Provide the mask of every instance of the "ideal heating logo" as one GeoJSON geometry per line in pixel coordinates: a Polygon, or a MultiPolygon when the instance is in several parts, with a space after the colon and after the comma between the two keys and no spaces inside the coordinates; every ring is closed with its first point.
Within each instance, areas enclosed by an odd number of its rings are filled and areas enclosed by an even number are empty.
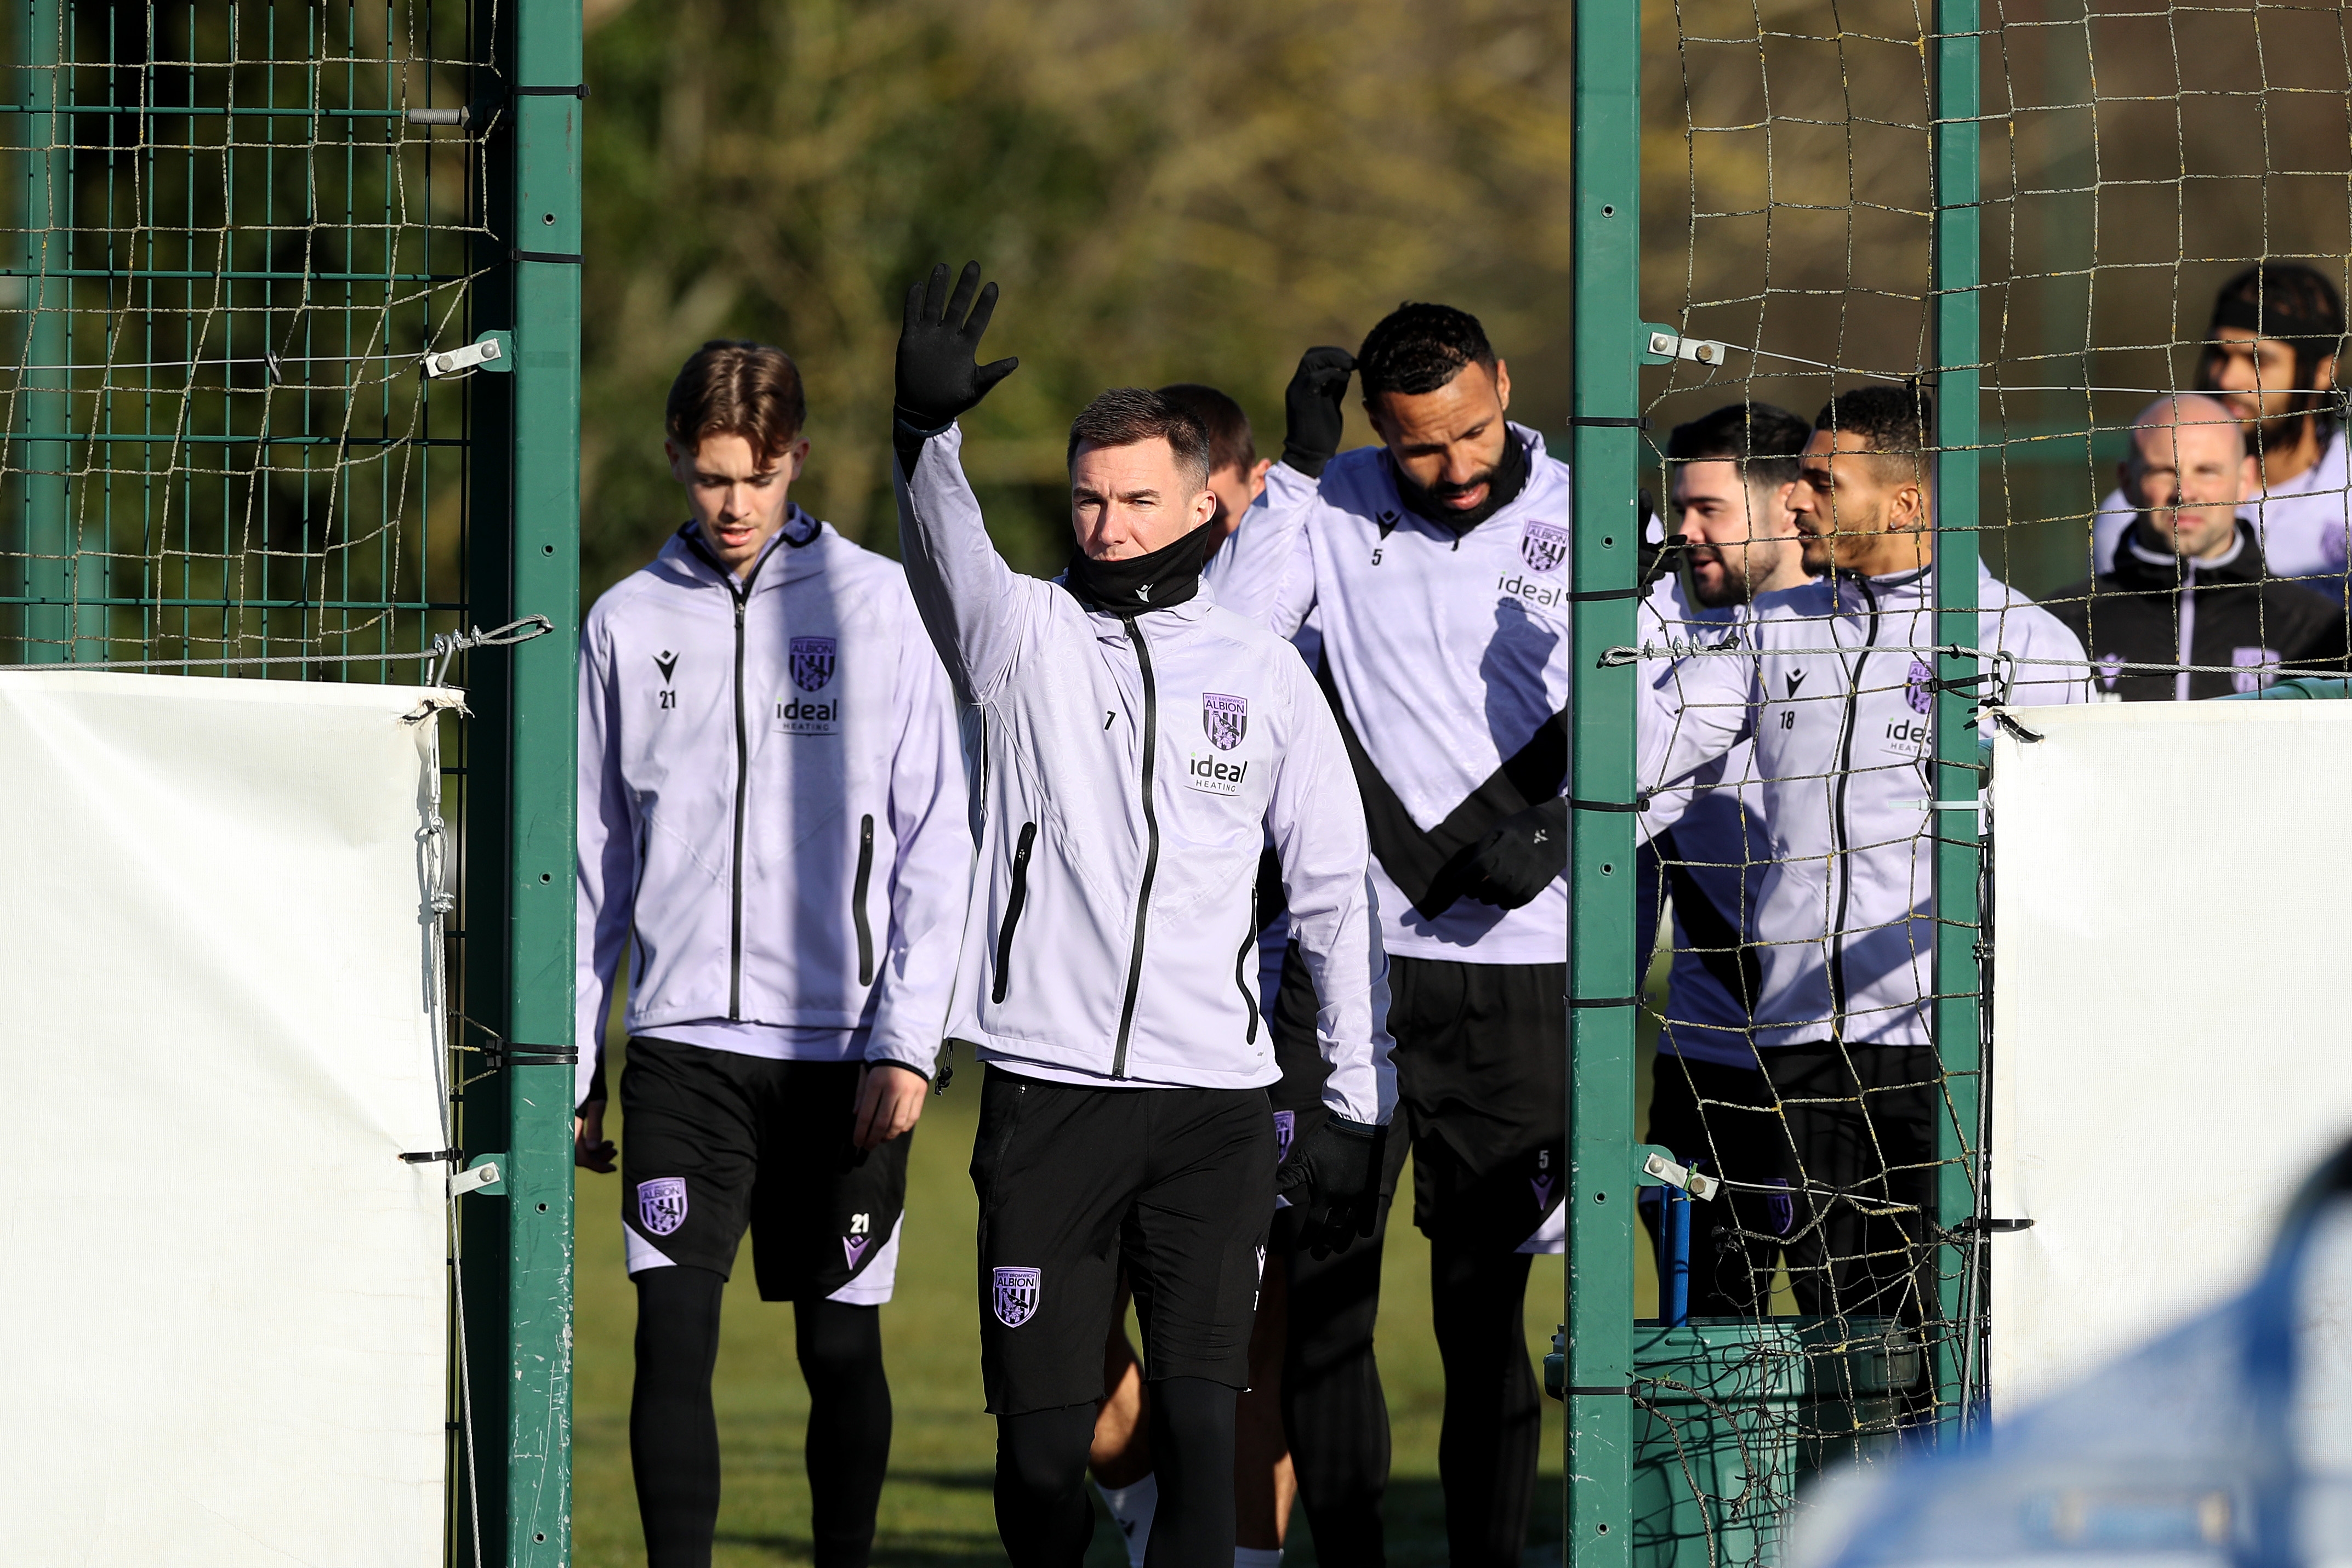
{"type": "Polygon", "coordinates": [[[1187,788],[1224,796],[1236,796],[1244,783],[1251,763],[1247,761],[1236,761],[1213,755],[1193,753],[1188,761],[1185,781],[1187,788]]]}

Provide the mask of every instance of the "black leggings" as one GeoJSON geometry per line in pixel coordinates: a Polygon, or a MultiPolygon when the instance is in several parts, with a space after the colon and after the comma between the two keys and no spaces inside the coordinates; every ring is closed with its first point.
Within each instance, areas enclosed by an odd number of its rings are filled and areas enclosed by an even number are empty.
{"type": "Polygon", "coordinates": [[[1385,1562],[1381,1511],[1391,1462],[1391,1426],[1373,1345],[1387,1207],[1385,1200],[1373,1236],[1318,1260],[1295,1244],[1297,1210],[1279,1211],[1274,1229],[1288,1271],[1286,1352],[1282,1383],[1283,1418],[1300,1499],[1321,1561],[1360,1568],[1381,1568],[1385,1562]]]}
{"type": "MultiPolygon", "coordinates": [[[[1235,1389],[1202,1377],[1171,1377],[1150,1383],[1149,1406],[1151,1447],[1160,1497],[1145,1560],[1146,1568],[1231,1568],[1236,1532],[1234,1481],[1235,1389]]],[[[999,1531],[1013,1568],[1078,1568],[1091,1542],[1095,1517],[1084,1486],[1097,1406],[1091,1402],[998,1417],[999,1445],[994,1497],[999,1531]]]]}
{"type": "MultiPolygon", "coordinates": [[[[719,1456],[711,1394],[724,1281],[710,1270],[676,1265],[635,1275],[639,1301],[630,1438],[649,1568],[709,1568],[719,1497],[719,1456]]],[[[892,1404],[883,1364],[877,1308],[820,1300],[795,1303],[795,1345],[812,1400],[805,1448],[813,1506],[814,1559],[820,1568],[864,1568],[870,1552],[892,1432],[892,1404]]]]}
{"type": "Polygon", "coordinates": [[[1527,1349],[1523,1314],[1530,1256],[1433,1238],[1431,1260],[1433,1327],[1446,1377],[1439,1458],[1452,1568],[1517,1568],[1524,1548],[1540,1449],[1541,1400],[1527,1349]]]}

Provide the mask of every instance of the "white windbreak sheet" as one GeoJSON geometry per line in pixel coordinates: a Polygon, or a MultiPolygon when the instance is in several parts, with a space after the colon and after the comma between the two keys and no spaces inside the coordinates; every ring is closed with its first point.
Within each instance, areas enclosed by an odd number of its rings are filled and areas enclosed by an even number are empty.
{"type": "Polygon", "coordinates": [[[433,694],[405,688],[66,672],[0,674],[1,1062],[10,1110],[0,1169],[0,1553],[11,1563],[87,1565],[435,1565],[441,1562],[446,1375],[446,1166],[397,1157],[443,1146],[436,1081],[426,840],[436,761],[433,694]]]}
{"type": "Polygon", "coordinates": [[[2291,1193],[2319,1159],[2352,1133],[2352,1012],[2344,992],[2352,940],[2352,836],[2340,802],[2352,772],[2352,702],[2283,701],[2117,705],[2033,709],[2020,716],[2042,740],[1998,737],[1992,779],[1995,946],[1991,1212],[2032,1218],[2032,1229],[1991,1238],[1990,1375],[1996,1416],[2013,1411],[2240,1286],[2260,1263],[2291,1193]]]}

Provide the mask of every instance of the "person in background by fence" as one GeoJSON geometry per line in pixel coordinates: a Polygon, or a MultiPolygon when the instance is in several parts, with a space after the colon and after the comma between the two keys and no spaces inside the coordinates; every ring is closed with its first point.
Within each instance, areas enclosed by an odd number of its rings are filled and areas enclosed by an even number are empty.
{"type": "Polygon", "coordinates": [[[609,1171],[600,1046],[625,953],[631,963],[622,1191],[627,1267],[639,1296],[630,1447],[650,1568],[707,1568],[721,1482],[711,1391],[723,1289],[748,1224],[761,1298],[794,1302],[795,1346],[811,1396],[806,1457],[817,1564],[862,1568],[870,1552],[893,1424],[877,1308],[892,1295],[910,1139],[945,1027],[970,874],[965,775],[945,673],[924,636],[901,569],[845,539],[787,498],[807,453],[801,376],[780,349],[721,340],[689,358],[668,395],[667,452],[692,513],[652,562],[606,592],[585,619],[581,656],[577,905],[580,1163],[609,1171]]]}
{"type": "MultiPolygon", "coordinates": [[[[2266,570],[2275,578],[2293,580],[2342,605],[2347,601],[2347,538],[2352,533],[2352,464],[2337,392],[2338,362],[2347,324],[2340,293],[2326,275],[2302,263],[2266,262],[2233,277],[2219,292],[2199,364],[2197,391],[2221,399],[2236,417],[2251,444],[2256,469],[2247,502],[2266,570]]],[[[2120,486],[2102,501],[2095,529],[2095,572],[2115,569],[2121,540],[2138,511],[2120,486]]]]}
{"type": "Polygon", "coordinates": [[[2110,570],[2053,594],[2049,608],[2078,636],[2095,661],[2101,692],[2119,701],[2182,700],[2257,691],[2281,675],[2344,672],[2347,650],[2344,609],[2304,587],[2268,573],[2256,529],[2237,512],[2256,488],[2256,459],[2231,407],[2212,397],[2192,394],[2158,399],[2137,416],[2128,455],[2118,466],[2121,492],[2135,510],[2110,570]]]}
{"type": "MultiPolygon", "coordinates": [[[[1786,1258],[1801,1311],[1920,1322],[1928,1312],[1926,1241],[1935,1200],[1942,1074],[1928,1020],[1935,920],[1931,811],[1936,643],[1931,406],[1925,392],[1873,386],[1840,394],[1819,413],[1790,497],[1811,581],[1753,604],[1736,651],[1686,655],[1663,687],[1643,689],[1664,720],[1639,726],[1639,783],[1653,789],[1692,780],[1702,768],[1751,739],[1774,857],[1745,936],[1760,959],[1755,1038],[1799,1186],[1786,1258]]],[[[1987,576],[1979,583],[1979,648],[2053,664],[2027,665],[2007,700],[2014,706],[2088,700],[2080,643],[2046,612],[1987,576]]]]}
{"type": "MultiPolygon", "coordinates": [[[[1646,1136],[1689,1166],[1731,1183],[1717,1200],[1694,1207],[1688,1277],[1688,1311],[1704,1315],[1762,1314],[1782,1239],[1791,1227],[1789,1145],[1758,1061],[1751,1019],[1762,973],[1746,935],[1772,856],[1751,741],[1743,741],[1680,786],[1647,797],[1635,864],[1643,956],[1662,905],[1671,904],[1673,954],[1646,1136]]],[[[1643,644],[1723,643],[1737,637],[1747,605],[1810,580],[1790,499],[1811,425],[1799,415],[1768,403],[1731,403],[1673,429],[1667,439],[1669,534],[1679,536],[1680,570],[1658,580],[1642,604],[1643,644]]],[[[1639,724],[1672,726],[1675,660],[1644,660],[1639,724]]],[[[1655,1228],[1658,1206],[1643,1201],[1643,1218],[1655,1228]]]]}

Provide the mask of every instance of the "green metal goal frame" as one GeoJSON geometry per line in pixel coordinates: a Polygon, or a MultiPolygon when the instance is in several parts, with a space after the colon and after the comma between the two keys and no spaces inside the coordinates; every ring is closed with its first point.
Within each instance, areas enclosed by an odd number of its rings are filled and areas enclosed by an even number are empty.
{"type": "MultiPolygon", "coordinates": [[[[1575,0],[1573,67],[1571,458],[1576,479],[1570,844],[1569,1209],[1565,1301],[1565,1542],[1576,1568],[1631,1568],[1633,1422],[1635,1000],[1644,956],[1633,951],[1634,668],[1601,663],[1606,649],[1635,643],[1640,455],[1641,0],[1575,0]]],[[[1937,1220],[1946,1255],[1931,1357],[1941,1432],[1955,1436],[1968,1419],[1982,1375],[1969,1282],[1981,1243],[1965,1222],[1979,1214],[1983,1131],[1979,941],[1978,747],[1966,684],[1979,674],[1972,654],[1937,655],[1934,1028],[1947,1092],[1937,1220]]],[[[1942,648],[1976,646],[1979,434],[1979,0],[1936,0],[1929,53],[1935,193],[1931,283],[1937,397],[1937,639],[1942,648]]]]}
{"type": "MultiPolygon", "coordinates": [[[[514,646],[476,648],[459,664],[470,707],[458,764],[462,899],[454,922],[468,1064],[456,1125],[467,1155],[502,1155],[505,1191],[459,1200],[465,1399],[452,1385],[449,1555],[466,1564],[549,1567],[569,1561],[572,1350],[574,856],[583,22],[579,0],[446,0],[435,16],[465,23],[466,44],[426,63],[467,80],[464,106],[328,108],[296,69],[287,97],[201,107],[151,96],[156,69],[220,68],[240,60],[116,60],[79,51],[96,23],[65,0],[11,0],[7,30],[16,101],[0,105],[22,242],[5,260],[12,364],[0,536],[6,642],[21,663],[167,662],[191,646],[190,615],[220,617],[216,674],[239,674],[247,646],[277,653],[288,638],[322,661],[272,675],[407,681],[431,626],[490,625],[541,615],[552,632],[514,646]],[[166,430],[139,424],[140,385],[117,386],[115,345],[77,345],[73,323],[92,318],[91,288],[110,301],[164,287],[311,294],[372,281],[357,262],[331,274],[290,248],[258,267],[156,267],[153,235],[142,260],[138,216],[74,214],[81,158],[196,156],[198,123],[221,127],[224,164],[269,169],[289,124],[289,161],[352,123],[405,121],[469,139],[463,298],[457,344],[503,332],[511,369],[466,384],[462,438],[392,435],[356,445],[464,447],[460,592],[394,594],[390,572],[343,599],[233,588],[168,591],[163,570],[116,570],[153,522],[157,495],[194,470],[121,468],[106,453],[209,441],[208,452],[310,444],[338,462],[351,437],[190,433],[184,410],[166,430]],[[357,615],[376,652],[360,664],[332,643],[357,615]],[[131,142],[102,127],[133,125],[131,142]]],[[[310,48],[321,72],[416,62],[404,0],[289,7],[260,0],[206,12],[204,26],[266,26],[290,67],[310,48]],[[352,38],[382,23],[383,60],[327,59],[334,18],[352,38]]],[[[279,221],[359,232],[363,214],[298,211],[279,221]]],[[[410,281],[386,251],[373,283],[410,281]]],[[[248,214],[224,195],[223,235],[248,214]]],[[[148,0],[143,19],[151,41],[166,3],[148,0]]],[[[276,472],[254,457],[255,484],[276,472]]]]}

